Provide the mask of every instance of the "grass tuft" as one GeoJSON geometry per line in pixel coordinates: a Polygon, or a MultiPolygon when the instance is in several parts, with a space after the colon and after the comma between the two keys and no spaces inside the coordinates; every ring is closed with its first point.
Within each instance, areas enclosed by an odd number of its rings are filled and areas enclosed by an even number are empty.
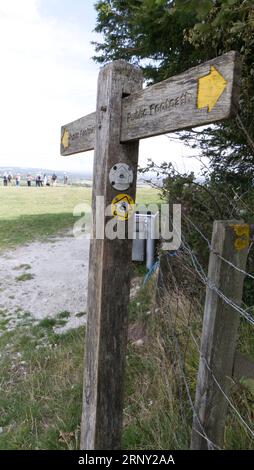
{"type": "Polygon", "coordinates": [[[23,282],[31,280],[34,278],[34,277],[35,276],[30,273],[25,273],[21,275],[16,277],[15,280],[18,282],[23,282]]]}
{"type": "Polygon", "coordinates": [[[78,318],[82,317],[86,315],[86,312],[80,312],[76,314],[77,319],[78,318]]]}
{"type": "Polygon", "coordinates": [[[25,270],[29,270],[31,269],[31,265],[27,264],[22,264],[14,268],[14,270],[19,270],[23,269],[25,270]]]}
{"type": "Polygon", "coordinates": [[[52,328],[56,325],[57,321],[55,318],[51,318],[47,317],[47,318],[42,319],[39,323],[38,325],[43,328],[52,328]]]}
{"type": "Polygon", "coordinates": [[[57,316],[58,319],[64,319],[69,318],[71,314],[69,314],[71,313],[67,311],[64,311],[60,312],[57,316]]]}

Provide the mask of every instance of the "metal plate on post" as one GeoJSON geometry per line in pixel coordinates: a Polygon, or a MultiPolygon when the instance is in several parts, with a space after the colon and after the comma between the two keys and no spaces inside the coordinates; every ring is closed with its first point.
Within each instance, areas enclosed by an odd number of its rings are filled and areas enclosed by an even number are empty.
{"type": "Polygon", "coordinates": [[[134,176],[132,168],[128,165],[124,163],[118,163],[111,168],[109,175],[109,179],[111,186],[115,189],[119,191],[124,191],[128,189],[129,189],[133,182],[134,176]]]}

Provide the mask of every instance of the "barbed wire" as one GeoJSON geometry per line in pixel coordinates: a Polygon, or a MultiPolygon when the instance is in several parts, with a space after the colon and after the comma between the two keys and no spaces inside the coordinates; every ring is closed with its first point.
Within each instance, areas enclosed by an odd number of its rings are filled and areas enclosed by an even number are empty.
{"type": "Polygon", "coordinates": [[[254,280],[254,276],[251,274],[240,268],[225,258],[213,249],[211,243],[208,238],[204,235],[200,228],[188,217],[184,214],[183,215],[183,216],[192,226],[200,235],[206,242],[210,252],[214,254],[223,261],[233,268],[237,270],[237,271],[254,280]]]}
{"type": "Polygon", "coordinates": [[[177,235],[180,239],[181,236],[181,246],[183,246],[189,255],[191,259],[193,266],[197,273],[203,283],[217,294],[225,303],[229,305],[241,315],[248,322],[254,327],[254,318],[249,312],[238,305],[217,288],[217,286],[209,279],[204,270],[197,257],[191,248],[185,240],[183,232],[181,234],[177,233],[177,235]]]}
{"type": "MultiPolygon", "coordinates": [[[[240,305],[230,298],[223,292],[217,286],[208,276],[197,255],[189,244],[185,235],[182,230],[181,236],[178,232],[176,235],[181,238],[181,246],[178,250],[174,252],[174,258],[171,253],[167,252],[165,258],[167,262],[166,270],[173,282],[172,287],[179,297],[184,291],[184,283],[183,289],[179,288],[179,284],[172,268],[172,259],[177,259],[176,262],[182,264],[182,269],[186,272],[193,274],[198,281],[205,287],[211,290],[245,320],[252,326],[254,325],[254,317],[240,305]]],[[[184,335],[177,332],[180,327],[177,325],[177,317],[175,317],[173,322],[171,318],[170,335],[173,341],[180,374],[186,391],[188,402],[196,421],[196,427],[201,428],[193,430],[206,440],[209,449],[217,449],[218,447],[210,440],[200,419],[191,395],[191,391],[185,370],[186,352],[188,347],[191,352],[192,347],[184,342],[185,348],[183,357],[180,342],[184,341],[184,335]]],[[[225,391],[215,375],[207,360],[202,353],[199,344],[200,338],[197,339],[193,330],[193,324],[188,316],[187,323],[182,327],[185,332],[185,337],[190,337],[199,355],[199,359],[204,364],[216,386],[220,391],[232,412],[249,437],[254,439],[254,431],[237,408],[230,397],[225,391]]],[[[215,255],[233,269],[254,281],[254,276],[237,266],[214,250],[209,240],[200,227],[199,227],[187,216],[183,214],[185,219],[206,243],[210,252],[215,255]]],[[[172,293],[169,288],[169,279],[164,276],[163,267],[162,263],[160,263],[161,284],[168,294],[169,304],[172,300],[172,293]]],[[[178,303],[177,305],[177,316],[178,314],[178,303]]]]}
{"type": "MultiPolygon", "coordinates": [[[[189,334],[191,338],[194,343],[200,358],[204,363],[216,385],[219,389],[225,398],[230,407],[245,429],[250,434],[253,439],[254,435],[254,432],[232,402],[229,397],[225,392],[215,376],[206,359],[202,353],[189,322],[188,321],[186,326],[188,330],[189,334]]],[[[202,437],[208,441],[215,447],[217,446],[209,440],[201,423],[194,406],[188,386],[187,378],[184,373],[184,369],[183,360],[179,359],[181,355],[180,347],[178,338],[179,336],[173,330],[172,335],[177,346],[178,352],[178,356],[181,366],[182,377],[184,381],[188,398],[192,409],[198,421],[199,427],[200,425],[203,433],[199,433],[202,437]]],[[[169,290],[166,280],[162,272],[162,277],[164,286],[166,290],[167,294],[172,296],[172,294],[169,290]]],[[[170,261],[167,257],[167,263],[172,271],[172,267],[170,267],[170,261]]],[[[197,432],[199,430],[194,430],[197,432]]]]}
{"type": "Polygon", "coordinates": [[[204,363],[208,371],[210,372],[211,376],[219,389],[227,401],[228,403],[243,425],[248,431],[254,439],[254,431],[251,429],[242,416],[238,411],[232,402],[219,383],[208,363],[201,350],[191,330],[190,329],[190,334],[193,341],[196,346],[200,356],[200,358],[204,363]]]}
{"type": "Polygon", "coordinates": [[[212,280],[207,277],[204,271],[195,254],[185,244],[185,248],[186,248],[190,256],[197,273],[204,284],[205,285],[216,293],[224,302],[230,306],[235,310],[249,323],[253,326],[254,326],[254,319],[250,313],[249,312],[238,305],[217,288],[217,287],[212,280]]]}
{"type": "MultiPolygon", "coordinates": [[[[179,335],[176,331],[176,323],[177,319],[175,316],[175,320],[172,325],[170,338],[173,340],[178,363],[181,376],[186,392],[187,397],[193,414],[195,417],[199,426],[200,430],[196,429],[192,429],[196,432],[204,439],[207,441],[208,449],[211,450],[221,450],[219,446],[212,442],[207,435],[203,426],[200,420],[193,401],[192,398],[190,389],[185,371],[184,365],[184,361],[180,346],[178,339],[179,335]]],[[[168,290],[167,281],[164,276],[163,271],[162,274],[161,280],[165,289],[169,292],[168,290]]],[[[158,310],[164,310],[163,307],[158,310]]],[[[173,278],[174,276],[172,271],[173,278]]],[[[172,323],[172,317],[171,320],[172,323]]]]}
{"type": "Polygon", "coordinates": [[[194,431],[199,433],[207,442],[209,451],[210,450],[215,450],[213,449],[222,450],[218,446],[209,439],[201,422],[192,399],[190,390],[186,375],[184,371],[184,364],[181,356],[181,352],[179,343],[177,338],[175,338],[175,341],[176,347],[178,351],[178,358],[180,367],[180,371],[185,387],[187,395],[193,414],[197,420],[199,426],[202,432],[202,433],[198,430],[195,427],[194,431]]]}

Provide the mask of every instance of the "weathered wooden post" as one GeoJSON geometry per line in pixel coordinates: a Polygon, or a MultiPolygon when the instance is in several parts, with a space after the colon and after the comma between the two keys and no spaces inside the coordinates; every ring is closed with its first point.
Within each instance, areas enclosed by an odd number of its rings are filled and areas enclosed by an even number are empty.
{"type": "MultiPolygon", "coordinates": [[[[235,115],[239,96],[240,61],[238,54],[233,51],[181,74],[142,90],[142,75],[140,70],[122,61],[117,61],[103,68],[99,76],[96,112],[63,126],[61,130],[61,154],[65,156],[89,150],[95,149],[93,198],[93,215],[96,220],[90,252],[88,306],[88,321],[86,339],[86,351],[85,382],[82,419],[81,449],[115,449],[120,448],[123,405],[123,378],[126,346],[127,326],[127,311],[129,295],[131,251],[131,241],[126,238],[112,240],[106,237],[104,225],[115,217],[115,213],[105,215],[103,209],[110,204],[114,207],[114,203],[127,205],[135,198],[139,139],[150,137],[218,121],[235,115]],[[97,195],[104,198],[101,218],[103,222],[99,237],[96,231],[99,211],[96,202],[97,195]]],[[[126,220],[122,220],[122,228],[125,228],[126,220]]]]}
{"type": "MultiPolygon", "coordinates": [[[[131,251],[131,240],[123,239],[110,240],[105,237],[101,239],[96,239],[96,227],[94,223],[94,231],[90,249],[90,261],[88,295],[88,319],[86,341],[86,363],[81,442],[81,449],[120,449],[122,422],[123,400],[123,379],[127,337],[127,313],[129,298],[131,251]]],[[[126,144],[120,144],[122,98],[142,88],[143,79],[141,71],[122,61],[117,61],[103,68],[99,75],[97,102],[93,194],[93,214],[96,210],[96,196],[104,196],[105,207],[111,204],[116,195],[116,191],[109,181],[109,174],[112,167],[119,163],[125,163],[133,169],[134,181],[127,192],[135,201],[137,167],[138,159],[138,142],[126,144]]],[[[110,218],[106,216],[104,209],[105,224],[110,218]]],[[[122,220],[118,223],[125,225],[126,221],[122,220]]]]}
{"type": "Polygon", "coordinates": [[[215,221],[214,223],[209,264],[208,279],[211,286],[207,286],[206,298],[201,345],[201,353],[197,384],[195,405],[196,415],[194,415],[191,448],[195,450],[210,448],[207,439],[203,437],[204,433],[211,442],[219,447],[223,446],[224,429],[228,402],[225,396],[229,391],[233,368],[239,321],[239,313],[217,293],[218,291],[237,305],[241,304],[244,275],[240,270],[245,270],[249,243],[249,226],[241,222],[231,221],[215,221]]]}

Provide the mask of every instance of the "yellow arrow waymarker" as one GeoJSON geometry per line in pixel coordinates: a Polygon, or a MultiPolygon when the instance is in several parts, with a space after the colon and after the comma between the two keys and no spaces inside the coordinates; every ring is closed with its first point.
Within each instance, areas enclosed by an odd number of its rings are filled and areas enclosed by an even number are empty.
{"type": "Polygon", "coordinates": [[[209,112],[211,112],[213,108],[216,104],[220,97],[224,91],[228,83],[219,71],[213,66],[211,66],[211,70],[209,74],[199,79],[198,90],[198,99],[197,105],[198,109],[207,107],[209,112]]]}
{"type": "Polygon", "coordinates": [[[69,147],[69,131],[66,129],[65,128],[62,138],[62,144],[65,150],[66,149],[69,147]]]}
{"type": "Polygon", "coordinates": [[[113,216],[118,218],[120,220],[126,220],[133,215],[135,206],[134,200],[127,194],[119,194],[113,199],[111,207],[113,216]]]}

